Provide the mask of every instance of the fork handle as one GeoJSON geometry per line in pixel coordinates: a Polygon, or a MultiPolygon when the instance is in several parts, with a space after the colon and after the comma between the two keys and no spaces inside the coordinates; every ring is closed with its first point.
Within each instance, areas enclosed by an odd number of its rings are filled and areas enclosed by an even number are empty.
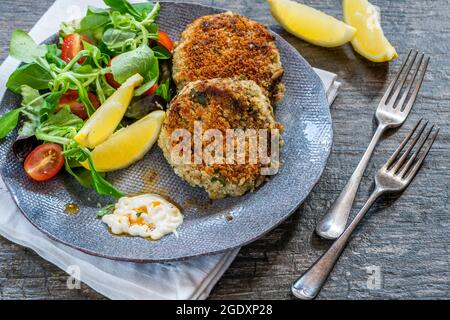
{"type": "Polygon", "coordinates": [[[379,124],[373,136],[371,141],[357,167],[344,188],[324,217],[319,222],[316,227],[316,233],[320,236],[327,239],[336,239],[342,234],[345,228],[354,200],[356,194],[365,170],[371,157],[375,147],[387,127],[383,124],[379,124]]]}
{"type": "Polygon", "coordinates": [[[308,300],[314,299],[320,291],[327,279],[333,268],[347,244],[350,237],[358,224],[376,200],[382,193],[377,188],[371,195],[363,207],[342,234],[318,260],[301,276],[294,282],[291,288],[292,293],[299,299],[308,300]]]}

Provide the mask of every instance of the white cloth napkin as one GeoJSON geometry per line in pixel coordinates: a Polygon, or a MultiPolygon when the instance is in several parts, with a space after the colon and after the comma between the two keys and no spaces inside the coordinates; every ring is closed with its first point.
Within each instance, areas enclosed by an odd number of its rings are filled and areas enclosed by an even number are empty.
{"type": "MultiPolygon", "coordinates": [[[[135,263],[115,261],[92,256],[66,246],[49,238],[29,223],[27,219],[22,215],[12,199],[0,177],[0,235],[13,242],[31,249],[42,257],[83,282],[98,292],[111,299],[203,299],[207,298],[211,290],[235,258],[239,249],[232,250],[225,253],[168,263],[135,263]]],[[[62,19],[66,20],[75,19],[84,15],[87,5],[102,6],[102,2],[97,0],[57,0],[29,32],[36,42],[40,42],[57,32],[62,19]]],[[[335,100],[340,84],[336,79],[336,75],[326,71],[315,69],[324,84],[330,104],[335,100]]],[[[20,63],[9,56],[0,67],[0,96],[4,95],[7,78],[20,63]]],[[[73,284],[72,280],[68,281],[73,284]]]]}

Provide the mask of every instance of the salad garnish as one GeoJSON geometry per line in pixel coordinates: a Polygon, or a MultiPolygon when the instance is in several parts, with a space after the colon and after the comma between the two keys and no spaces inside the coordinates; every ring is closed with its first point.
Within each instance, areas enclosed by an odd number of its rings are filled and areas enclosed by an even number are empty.
{"type": "Polygon", "coordinates": [[[58,43],[46,44],[37,44],[24,30],[17,30],[13,32],[10,44],[10,55],[24,63],[10,75],[6,85],[8,89],[22,96],[21,105],[0,117],[0,139],[4,138],[18,126],[17,137],[12,150],[25,164],[25,170],[33,180],[44,181],[53,178],[62,167],[84,187],[92,188],[99,194],[119,198],[125,195],[107,180],[104,174],[97,171],[91,155],[91,147],[77,143],[75,138],[92,115],[131,77],[138,74],[143,78],[142,83],[132,93],[131,108],[117,126],[116,130],[141,118],[158,108],[162,109],[170,100],[173,94],[170,72],[170,59],[174,44],[167,34],[159,30],[155,21],[159,13],[160,4],[148,2],[132,4],[125,0],[103,0],[109,8],[89,7],[83,19],[64,22],[60,28],[58,43]],[[85,169],[80,163],[88,161],[90,170],[85,169]]]}

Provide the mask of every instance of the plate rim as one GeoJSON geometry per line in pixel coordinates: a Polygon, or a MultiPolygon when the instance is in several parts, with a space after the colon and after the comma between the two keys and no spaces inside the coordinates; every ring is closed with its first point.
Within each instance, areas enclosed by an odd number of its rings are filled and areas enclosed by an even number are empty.
{"type": "MultiPolygon", "coordinates": [[[[261,238],[276,228],[287,219],[301,206],[320,180],[326,167],[331,154],[332,147],[334,142],[333,124],[331,115],[330,106],[326,109],[328,121],[330,128],[330,138],[326,146],[327,153],[321,164],[321,168],[302,199],[299,199],[297,204],[281,218],[264,231],[246,241],[236,245],[234,244],[230,245],[226,248],[218,250],[202,253],[196,253],[189,255],[185,255],[181,257],[177,256],[172,258],[147,258],[143,259],[139,258],[131,258],[109,255],[86,249],[54,236],[49,232],[41,228],[30,219],[21,206],[16,193],[12,191],[12,186],[5,181],[3,170],[0,170],[0,174],[9,193],[22,214],[32,225],[49,238],[59,243],[92,256],[105,258],[110,260],[139,263],[152,263],[176,261],[181,261],[193,258],[219,254],[236,249],[249,244],[261,238]]],[[[283,41],[294,51],[296,56],[301,60],[311,72],[312,76],[320,83],[320,93],[327,102],[326,91],[320,78],[306,59],[302,56],[298,50],[278,33],[267,26],[268,30],[277,37],[283,41]]],[[[162,3],[169,4],[198,6],[207,9],[212,9],[223,12],[232,11],[222,8],[189,2],[159,1],[162,3]]],[[[40,43],[46,43],[58,34],[55,33],[40,43]]]]}

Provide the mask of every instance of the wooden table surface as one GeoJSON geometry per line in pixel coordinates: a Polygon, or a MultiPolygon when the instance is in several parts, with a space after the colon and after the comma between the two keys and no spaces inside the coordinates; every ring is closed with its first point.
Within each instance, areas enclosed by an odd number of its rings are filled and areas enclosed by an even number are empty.
{"type": "MultiPolygon", "coordinates": [[[[390,132],[376,149],[358,193],[354,208],[360,208],[372,190],[374,174],[406,133],[420,117],[425,117],[442,127],[440,136],[423,168],[411,185],[401,196],[385,197],[376,204],[358,229],[319,296],[320,299],[450,299],[450,207],[449,203],[450,175],[450,53],[450,0],[371,0],[382,10],[382,23],[386,35],[399,52],[400,58],[388,64],[372,63],[354,53],[350,45],[332,49],[315,47],[284,32],[270,15],[266,0],[203,0],[197,2],[233,10],[267,24],[289,41],[313,66],[337,73],[342,84],[340,94],[331,108],[334,133],[334,143],[331,156],[320,182],[297,212],[280,226],[261,239],[245,247],[212,292],[211,299],[291,299],[290,286],[293,280],[314,262],[317,257],[329,246],[329,242],[319,239],[313,232],[316,223],[337,196],[356,166],[371,138],[375,127],[373,116],[376,106],[394,73],[410,48],[421,50],[432,56],[429,71],[412,113],[402,128],[390,132]],[[381,281],[378,285],[368,285],[369,270],[375,270],[381,281]]],[[[66,288],[67,274],[41,258],[32,251],[0,238],[0,299],[99,299],[105,298],[83,284],[79,291],[66,288]]],[[[11,33],[15,28],[30,29],[54,0],[1,0],[0,5],[0,62],[6,58],[11,33]]],[[[304,2],[341,19],[341,0],[305,0],[304,2]]]]}

